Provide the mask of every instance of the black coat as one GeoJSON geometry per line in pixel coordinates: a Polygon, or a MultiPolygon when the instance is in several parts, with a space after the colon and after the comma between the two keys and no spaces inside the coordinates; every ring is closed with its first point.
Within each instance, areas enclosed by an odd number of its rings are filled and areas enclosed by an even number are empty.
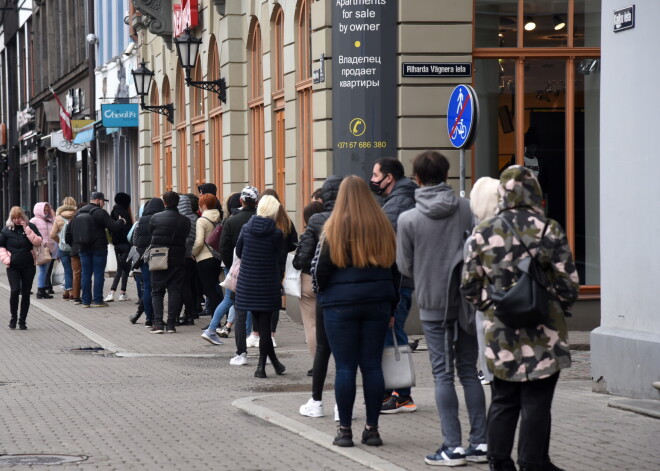
{"type": "Polygon", "coordinates": [[[313,268],[315,280],[319,290],[317,297],[318,304],[324,307],[361,304],[368,303],[390,302],[394,308],[398,299],[397,290],[393,268],[373,267],[357,268],[353,267],[341,268],[334,265],[330,259],[328,247],[325,243],[313,268]]]}
{"type": "MultiPolygon", "coordinates": [[[[77,212],[77,216],[83,213],[91,213],[92,216],[95,222],[95,229],[94,242],[92,245],[80,247],[80,252],[93,251],[107,251],[108,241],[105,230],[107,229],[113,233],[123,229],[125,223],[122,221],[114,221],[106,211],[102,209],[96,204],[90,203],[82,208],[77,212]]],[[[72,231],[75,232],[75,223],[76,219],[74,218],[71,224],[72,226],[72,231]]]]}
{"type": "Polygon", "coordinates": [[[142,255],[151,242],[151,235],[149,229],[150,221],[153,215],[161,212],[165,209],[163,201],[159,198],[153,198],[147,203],[139,220],[137,229],[133,232],[133,245],[135,245],[141,255],[142,255]]]}
{"type": "Polygon", "coordinates": [[[161,247],[168,247],[168,267],[181,266],[185,265],[186,245],[186,240],[190,231],[191,225],[191,220],[180,214],[176,207],[168,207],[163,211],[152,216],[149,222],[149,229],[151,236],[151,245],[161,247]]]}
{"type": "Polygon", "coordinates": [[[325,212],[314,214],[309,220],[305,232],[301,235],[293,262],[294,268],[301,270],[303,273],[310,274],[311,263],[314,256],[317,245],[323,230],[323,226],[329,217],[334,207],[339,188],[342,178],[335,176],[330,176],[322,186],[322,196],[325,212]]]}
{"type": "Polygon", "coordinates": [[[112,236],[113,244],[117,247],[127,248],[130,245],[127,236],[133,224],[132,216],[128,209],[128,207],[116,204],[118,205],[114,205],[110,215],[113,220],[117,221],[120,215],[127,222],[118,230],[112,232],[112,236]]]}
{"type": "Polygon", "coordinates": [[[223,226],[220,241],[220,250],[222,261],[226,268],[230,268],[233,261],[233,252],[236,245],[243,226],[248,222],[253,215],[256,215],[256,208],[242,208],[227,219],[223,226]]]}
{"type": "Polygon", "coordinates": [[[279,265],[279,258],[284,240],[282,232],[276,228],[274,221],[269,218],[254,216],[243,227],[236,246],[236,252],[241,261],[235,296],[235,304],[237,309],[248,311],[255,311],[270,312],[279,310],[282,296],[281,285],[281,277],[279,265]]]}
{"type": "MultiPolygon", "coordinates": [[[[0,247],[4,247],[11,255],[10,267],[15,268],[23,268],[35,265],[34,258],[32,254],[33,245],[30,241],[25,233],[23,226],[18,225],[13,230],[5,226],[0,233],[0,247]]],[[[33,232],[37,235],[41,237],[40,232],[34,224],[28,223],[33,232]]]]}

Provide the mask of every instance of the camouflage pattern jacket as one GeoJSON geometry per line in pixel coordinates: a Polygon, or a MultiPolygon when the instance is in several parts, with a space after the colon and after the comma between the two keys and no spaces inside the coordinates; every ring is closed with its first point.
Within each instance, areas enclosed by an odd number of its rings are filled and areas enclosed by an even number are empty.
{"type": "Polygon", "coordinates": [[[485,354],[489,368],[498,379],[517,382],[543,379],[557,373],[560,369],[570,367],[571,361],[564,311],[576,300],[579,287],[578,277],[572,254],[564,231],[556,221],[546,218],[541,205],[542,193],[537,180],[529,170],[520,166],[513,166],[502,173],[499,190],[500,198],[498,214],[477,226],[469,243],[462,276],[462,293],[478,309],[484,312],[484,324],[486,344],[485,354]],[[551,301],[549,322],[533,328],[512,329],[506,326],[494,316],[494,309],[491,303],[491,292],[508,287],[520,276],[517,266],[519,261],[529,256],[516,236],[510,231],[501,218],[506,218],[540,263],[550,282],[548,290],[557,297],[559,301],[551,301]],[[540,240],[546,221],[548,225],[544,238],[540,240]]]}

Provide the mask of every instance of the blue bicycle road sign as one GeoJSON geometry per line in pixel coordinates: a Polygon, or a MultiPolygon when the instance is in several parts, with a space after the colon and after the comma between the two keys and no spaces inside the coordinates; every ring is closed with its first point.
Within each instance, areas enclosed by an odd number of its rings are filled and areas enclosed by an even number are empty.
{"type": "Polygon", "coordinates": [[[476,129],[476,95],[472,87],[465,85],[457,85],[453,91],[448,102],[447,119],[447,131],[451,144],[456,148],[462,148],[471,145],[476,129]]]}

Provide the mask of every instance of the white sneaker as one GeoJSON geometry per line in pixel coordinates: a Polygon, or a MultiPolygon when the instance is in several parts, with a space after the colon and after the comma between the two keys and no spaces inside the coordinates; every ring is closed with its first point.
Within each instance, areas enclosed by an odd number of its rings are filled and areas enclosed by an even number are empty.
{"type": "Polygon", "coordinates": [[[324,417],[323,406],[323,401],[316,401],[311,397],[308,402],[299,407],[299,411],[301,415],[311,417],[324,417]]]}
{"type": "Polygon", "coordinates": [[[121,293],[118,299],[120,301],[129,301],[130,299],[125,293],[121,293]]]}
{"type": "Polygon", "coordinates": [[[230,365],[240,366],[245,365],[247,365],[247,356],[246,352],[241,354],[234,357],[230,360],[230,365]]]}
{"type": "Polygon", "coordinates": [[[106,297],[104,300],[104,302],[113,302],[114,300],[114,293],[112,292],[110,292],[106,297]]]}
{"type": "Polygon", "coordinates": [[[251,335],[247,337],[246,342],[246,346],[249,348],[259,347],[259,342],[260,338],[257,336],[252,335],[254,334],[249,334],[251,335]]]}
{"type": "Polygon", "coordinates": [[[271,337],[272,343],[274,348],[278,347],[277,346],[275,339],[275,337],[271,337]]]}
{"type": "MultiPolygon", "coordinates": [[[[335,404],[334,411],[334,420],[337,422],[341,421],[340,420],[339,415],[338,408],[337,404],[335,404]]],[[[354,411],[353,410],[352,416],[352,420],[354,420],[357,418],[354,411]]]]}

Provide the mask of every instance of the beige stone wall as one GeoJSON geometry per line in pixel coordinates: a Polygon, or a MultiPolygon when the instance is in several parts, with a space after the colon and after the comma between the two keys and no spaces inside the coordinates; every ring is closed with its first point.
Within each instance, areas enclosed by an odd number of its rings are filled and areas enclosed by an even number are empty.
{"type": "MultiPolygon", "coordinates": [[[[272,75],[273,11],[279,3],[284,13],[284,63],[286,207],[297,218],[307,200],[301,198],[299,184],[302,170],[299,148],[299,114],[296,89],[297,73],[297,0],[239,0],[226,2],[225,15],[220,15],[211,0],[200,0],[200,24],[194,33],[202,39],[200,54],[204,79],[208,76],[210,38],[214,36],[218,45],[221,73],[228,85],[228,102],[223,107],[223,182],[216,182],[226,195],[248,183],[251,148],[249,136],[247,47],[251,21],[258,20],[261,28],[263,59],[266,160],[265,175],[266,187],[273,187],[275,178],[275,148],[272,91],[272,75]]],[[[472,62],[472,1],[439,0],[399,0],[398,61],[403,62],[472,62]]],[[[411,172],[411,160],[423,149],[436,149],[446,154],[451,163],[450,178],[453,185],[458,188],[458,152],[450,146],[445,129],[447,101],[454,85],[471,79],[402,78],[398,76],[398,156],[403,162],[407,173],[411,172]]],[[[313,85],[313,172],[315,189],[332,173],[332,41],[331,0],[312,1],[312,46],[313,69],[318,68],[320,55],[325,54],[325,82],[313,85]]],[[[169,77],[172,100],[176,104],[178,94],[176,73],[178,60],[174,46],[168,46],[163,39],[142,31],[140,57],[144,57],[153,71],[161,94],[164,74],[169,77]]],[[[142,199],[152,195],[151,114],[143,111],[140,123],[140,191],[142,199]]],[[[213,177],[213,161],[210,122],[206,123],[206,177],[209,182],[213,177]]],[[[192,162],[192,127],[189,125],[186,150],[189,167],[192,162]]],[[[188,123],[190,118],[190,87],[185,88],[188,123]]],[[[179,165],[175,163],[173,179],[177,190],[179,165]]],[[[468,150],[466,164],[469,185],[471,154],[468,150]]],[[[174,156],[178,159],[177,136],[173,131],[174,156]]],[[[193,169],[188,167],[187,174],[192,188],[193,169]]]]}

